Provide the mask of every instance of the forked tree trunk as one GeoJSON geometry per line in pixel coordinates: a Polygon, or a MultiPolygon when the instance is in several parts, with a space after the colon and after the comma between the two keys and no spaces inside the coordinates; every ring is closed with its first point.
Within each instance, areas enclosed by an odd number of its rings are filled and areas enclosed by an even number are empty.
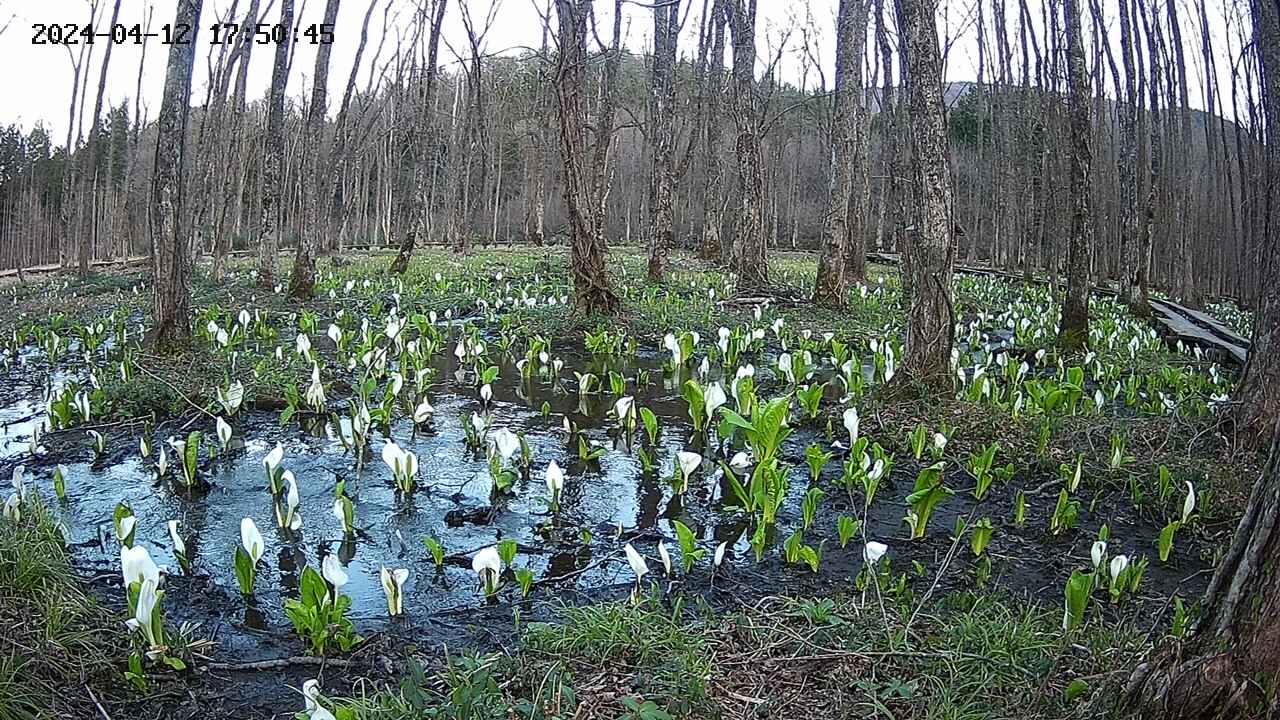
{"type": "MultiPolygon", "coordinates": [[[[322,169],[325,165],[322,157],[324,128],[327,106],[327,84],[332,44],[324,42],[318,46],[313,79],[313,88],[306,126],[306,152],[304,163],[310,169],[304,189],[306,204],[303,232],[299,238],[290,285],[290,297],[308,299],[314,295],[317,250],[324,235],[324,215],[321,204],[319,179],[323,177],[322,169]]],[[[341,0],[327,0],[324,21],[329,28],[334,28],[341,0]]]]}
{"type": "Polygon", "coordinates": [[[856,177],[865,178],[865,152],[860,152],[861,138],[859,132],[863,99],[862,67],[867,27],[866,0],[840,0],[837,19],[835,94],[835,108],[832,124],[832,147],[831,178],[823,227],[814,302],[829,307],[843,307],[847,280],[865,275],[865,249],[863,243],[866,201],[855,200],[855,194],[866,192],[865,179],[859,188],[856,177]],[[851,260],[856,256],[863,259],[863,266],[851,267],[851,260]]]}
{"type": "Polygon", "coordinates": [[[607,158],[613,132],[613,97],[620,58],[621,0],[615,0],[613,45],[607,59],[601,90],[601,110],[595,119],[594,146],[588,150],[585,96],[585,72],[589,59],[586,49],[587,24],[591,11],[591,0],[556,0],[560,51],[558,60],[556,88],[560,146],[563,168],[563,189],[570,232],[571,260],[575,307],[581,312],[611,314],[617,311],[619,302],[606,273],[605,263],[604,210],[607,197],[607,158]]]}
{"type": "MultiPolygon", "coordinates": [[[[268,100],[267,125],[265,142],[266,154],[263,160],[263,182],[259,247],[258,284],[269,289],[275,285],[278,248],[283,229],[282,178],[287,160],[284,133],[284,112],[290,43],[281,43],[276,46],[274,66],[268,100]]],[[[294,0],[281,0],[280,25],[292,29],[294,0]]]]}
{"type": "Polygon", "coordinates": [[[755,37],[757,0],[726,0],[725,6],[733,43],[733,115],[737,132],[735,146],[739,175],[740,208],[733,241],[732,266],[738,275],[738,287],[745,290],[761,289],[768,284],[767,239],[765,234],[762,165],[760,145],[760,121],[754,72],[756,59],[755,37]]]}
{"type": "Polygon", "coordinates": [[[675,179],[674,155],[676,110],[674,77],[677,54],[680,1],[674,0],[666,4],[654,4],[654,51],[651,80],[649,137],[652,160],[650,184],[649,222],[646,231],[648,238],[648,256],[647,277],[650,282],[662,282],[667,251],[674,243],[674,221],[673,198],[675,179]]]}
{"type": "Polygon", "coordinates": [[[950,357],[953,341],[953,308],[951,287],[954,259],[952,212],[952,190],[947,157],[947,126],[942,94],[942,63],[937,34],[934,3],[929,0],[897,0],[897,17],[905,58],[905,85],[909,107],[909,125],[915,163],[915,237],[905,241],[904,262],[911,286],[904,365],[905,376],[932,389],[951,389],[950,357]]]}
{"type": "Polygon", "coordinates": [[[1059,326],[1058,345],[1068,351],[1078,350],[1088,344],[1090,279],[1093,232],[1090,203],[1091,196],[1090,169],[1092,158],[1090,104],[1090,83],[1085,67],[1079,0],[1063,0],[1064,26],[1067,38],[1071,160],[1071,224],[1068,244],[1067,287],[1059,326]]]}
{"type": "Polygon", "coordinates": [[[189,266],[185,256],[188,245],[183,233],[183,161],[195,49],[195,39],[204,0],[179,0],[175,23],[193,28],[193,37],[189,43],[170,45],[163,97],[157,121],[157,137],[152,185],[152,201],[149,211],[149,227],[152,245],[153,285],[153,321],[148,338],[148,344],[160,352],[174,352],[185,348],[190,342],[189,311],[190,305],[189,266]]]}

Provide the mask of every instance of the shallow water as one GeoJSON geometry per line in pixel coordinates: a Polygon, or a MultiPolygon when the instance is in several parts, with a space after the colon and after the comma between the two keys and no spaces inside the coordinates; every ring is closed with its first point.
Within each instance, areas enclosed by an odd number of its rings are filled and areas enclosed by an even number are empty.
{"type": "MultiPolygon", "coordinates": [[[[729,543],[727,574],[739,568],[746,583],[763,591],[828,594],[849,588],[861,565],[861,540],[840,549],[834,526],[838,514],[860,515],[836,484],[841,458],[831,460],[818,483],[828,492],[805,542],[824,549],[820,573],[780,563],[778,544],[801,524],[800,500],[810,483],[803,452],[811,442],[829,445],[823,429],[801,422],[782,449],[792,482],[764,563],[757,565],[747,542],[748,519],[721,506],[724,490],[716,463],[707,459],[683,496],[673,494],[669,479],[677,450],[698,449],[713,457],[724,449],[696,447],[677,378],[663,377],[661,356],[645,354],[612,368],[628,378],[628,392],[660,418],[658,472],[645,473],[633,447],[645,437],[642,426],[624,443],[606,416],[616,397],[608,393],[579,397],[571,369],[594,372],[607,383],[607,369],[588,357],[568,357],[560,378],[537,374],[525,384],[513,364],[505,361],[489,407],[482,406],[471,373],[459,373],[454,357],[444,352],[434,359],[435,380],[427,393],[436,410],[433,422],[417,431],[406,418],[392,425],[395,441],[419,456],[418,490],[400,496],[379,454],[384,438],[376,433],[361,471],[322,417],[306,417],[282,429],[277,411],[245,409],[234,422],[235,438],[230,455],[202,462],[208,487],[189,492],[177,486],[179,460],[170,452],[170,477],[159,481],[137,453],[139,426],[111,431],[107,458],[97,465],[81,430],[61,432],[41,458],[25,457],[30,429],[17,424],[0,436],[0,472],[8,474],[21,458],[30,478],[66,527],[77,565],[88,574],[117,578],[119,550],[110,521],[117,502],[128,502],[137,517],[136,542],[147,547],[155,561],[178,572],[165,523],[177,518],[196,577],[172,576],[165,608],[170,619],[191,619],[219,626],[223,649],[248,657],[268,653],[266,639],[289,631],[282,600],[296,596],[300,570],[336,552],[348,571],[353,615],[362,634],[388,626],[379,568],[410,568],[403,605],[413,622],[483,605],[470,564],[470,553],[508,537],[520,543],[515,565],[535,574],[538,597],[612,591],[634,581],[620,549],[629,540],[647,557],[654,576],[662,575],[655,543],[662,537],[679,564],[673,519],[693,528],[707,554],[694,572],[700,582],[708,576],[711,553],[719,542],[729,543]],[[486,524],[446,522],[450,513],[488,508],[491,482],[486,459],[464,444],[463,414],[488,410],[491,431],[504,427],[526,435],[534,463],[486,524]],[[278,530],[261,460],[279,441],[285,449],[284,466],[297,476],[304,527],[291,535],[278,530]],[[253,599],[241,600],[232,563],[242,517],[252,517],[267,540],[253,599]],[[550,520],[543,471],[553,458],[567,475],[556,534],[539,532],[550,520]],[[360,532],[348,540],[331,511],[336,480],[345,480],[360,532]],[[562,425],[566,414],[590,440],[610,447],[598,464],[583,464],[562,425]],[[68,467],[66,502],[54,500],[50,475],[59,461],[68,467]],[[421,540],[435,536],[450,557],[439,571],[421,540]],[[646,371],[651,382],[637,390],[634,378],[646,371]],[[588,546],[579,539],[582,528],[594,535],[588,546]]],[[[900,453],[866,520],[866,537],[888,543],[895,569],[909,572],[910,559],[925,563],[928,580],[947,554],[956,517],[991,517],[998,527],[990,547],[999,583],[1044,597],[1060,598],[1062,578],[1086,556],[1100,524],[1110,523],[1115,552],[1141,551],[1153,556],[1146,587],[1169,588],[1206,567],[1188,549],[1163,567],[1154,560],[1155,527],[1115,496],[1082,511],[1080,526],[1058,538],[1045,535],[1053,498],[1031,497],[1026,526],[1017,529],[1011,521],[1014,490],[1041,484],[1020,475],[979,504],[967,492],[972,480],[953,462],[946,481],[958,491],[935,511],[927,538],[910,542],[902,518],[919,464],[900,453]]],[[[24,417],[40,407],[29,391],[6,397],[0,418],[24,417]]],[[[945,584],[962,587],[973,584],[966,541],[945,584]]],[[[211,419],[192,426],[205,432],[205,458],[215,435],[211,419]]],[[[186,435],[173,425],[157,430],[156,448],[169,433],[186,435]]],[[[508,574],[504,599],[520,593],[508,574]]]]}

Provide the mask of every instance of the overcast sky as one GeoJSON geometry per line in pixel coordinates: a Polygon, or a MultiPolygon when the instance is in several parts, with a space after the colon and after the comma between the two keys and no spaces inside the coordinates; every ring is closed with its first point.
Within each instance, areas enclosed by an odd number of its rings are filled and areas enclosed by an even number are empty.
{"type": "MultiPolygon", "coordinates": [[[[60,144],[67,130],[72,71],[71,54],[65,46],[33,45],[34,23],[87,23],[89,0],[0,0],[0,26],[10,22],[0,41],[0,124],[18,123],[26,129],[42,121],[60,144]]],[[[806,56],[802,49],[805,26],[815,27],[818,37],[810,42],[827,83],[833,76],[833,31],[836,0],[759,0],[758,41],[761,56],[782,44],[781,78],[799,85],[806,56]]],[[[538,9],[547,0],[449,0],[441,59],[444,63],[455,61],[448,44],[460,49],[465,45],[461,19],[464,6],[481,23],[493,2],[497,2],[496,20],[485,41],[488,52],[515,51],[540,45],[541,23],[538,9]]],[[[972,80],[976,69],[976,27],[972,10],[974,0],[950,0],[946,17],[940,23],[952,41],[946,74],[949,80],[972,80]]],[[[351,70],[362,20],[371,0],[342,0],[331,64],[330,88],[342,88],[351,70]]],[[[377,4],[370,25],[370,41],[359,77],[359,88],[369,81],[370,63],[383,30],[384,10],[389,7],[386,46],[379,62],[384,63],[393,55],[397,32],[407,35],[412,13],[421,0],[372,0],[377,4]]],[[[135,96],[142,48],[130,42],[114,47],[106,91],[113,105],[135,96]]],[[[206,0],[197,45],[192,103],[204,102],[211,47],[208,28],[227,12],[233,0],[206,0]]],[[[168,47],[153,39],[147,44],[141,94],[147,115],[152,118],[161,99],[168,47]]],[[[1220,82],[1230,82],[1230,65],[1239,51],[1239,42],[1233,39],[1228,53],[1229,26],[1222,9],[1236,0],[1209,0],[1220,82]]],[[[153,30],[174,20],[176,0],[122,0],[119,23],[128,26],[145,23],[149,9],[154,8],[153,30]]],[[[626,45],[637,52],[647,49],[652,35],[651,11],[632,6],[626,12],[626,45]]],[[[300,42],[289,83],[289,93],[298,98],[310,85],[316,47],[300,42]]],[[[256,46],[251,67],[250,98],[263,96],[270,80],[273,45],[256,46]]],[[[1187,22],[1183,31],[1188,48],[1193,104],[1200,108],[1201,62],[1198,48],[1199,28],[1187,22]]],[[[694,54],[702,0],[682,0],[686,11],[680,50],[685,57],[694,54]]],[[[90,111],[106,44],[100,39],[94,46],[89,82],[90,111]]],[[[298,26],[322,22],[325,0],[306,0],[298,26]]],[[[612,2],[596,0],[603,28],[611,28],[612,2]]],[[[1114,26],[1115,0],[1102,0],[1108,26],[1114,26]]],[[[812,67],[807,74],[809,86],[818,85],[819,73],[812,67]]],[[[278,21],[279,0],[275,0],[267,22],[278,21]]],[[[342,91],[330,91],[331,112],[342,91]]],[[[111,0],[99,0],[104,15],[110,12],[111,0]]],[[[1189,7],[1183,11],[1185,21],[1195,18],[1189,7]]],[[[240,0],[238,13],[243,13],[250,0],[240,0]]],[[[1190,0],[1176,0],[1185,7],[1190,0]]],[[[109,18],[99,20],[103,29],[109,18]]]]}

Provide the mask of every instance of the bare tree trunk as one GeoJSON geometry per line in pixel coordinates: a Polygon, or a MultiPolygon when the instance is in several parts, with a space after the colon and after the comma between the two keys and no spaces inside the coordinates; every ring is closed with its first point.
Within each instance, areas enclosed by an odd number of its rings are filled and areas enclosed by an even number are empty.
{"type": "Polygon", "coordinates": [[[754,72],[756,57],[755,37],[757,0],[726,0],[725,7],[733,42],[733,114],[737,132],[735,145],[739,174],[740,210],[733,241],[732,266],[738,277],[738,288],[748,290],[763,288],[768,282],[767,247],[763,215],[764,209],[762,167],[760,144],[760,116],[754,72]]]}
{"type": "Polygon", "coordinates": [[[650,186],[649,222],[646,231],[648,238],[648,257],[647,277],[650,282],[659,282],[663,279],[666,254],[674,242],[674,221],[673,198],[675,179],[674,155],[675,135],[675,89],[674,78],[678,43],[680,0],[670,0],[665,4],[655,4],[653,8],[654,20],[654,51],[651,80],[648,137],[652,159],[650,186]]]}
{"type": "Polygon", "coordinates": [[[865,146],[861,132],[864,96],[862,74],[867,26],[867,0],[840,0],[837,19],[836,71],[835,78],[835,108],[832,123],[832,142],[831,179],[823,230],[813,302],[832,307],[843,306],[848,276],[860,278],[865,274],[865,255],[864,238],[866,199],[865,146]],[[854,267],[854,257],[861,259],[862,265],[854,267]],[[861,176],[861,187],[855,180],[861,176]]]}
{"type": "Polygon", "coordinates": [[[1141,99],[1136,88],[1135,69],[1135,48],[1134,37],[1136,26],[1130,15],[1128,0],[1119,0],[1119,13],[1122,63],[1124,71],[1123,96],[1116,109],[1120,116],[1120,151],[1117,156],[1121,211],[1120,238],[1121,298],[1136,313],[1150,312],[1142,293],[1138,279],[1138,270],[1141,264],[1137,256],[1138,214],[1138,116],[1141,99]]]}
{"type": "MultiPolygon", "coordinates": [[[[226,136],[235,150],[236,163],[228,162],[222,181],[219,207],[215,211],[214,243],[212,276],[215,282],[221,282],[225,275],[226,260],[232,249],[232,234],[230,229],[239,199],[240,177],[243,171],[244,154],[242,150],[247,144],[244,137],[248,69],[254,44],[251,32],[241,33],[241,40],[232,62],[238,62],[235,86],[233,92],[226,136]]],[[[246,24],[258,21],[259,0],[251,0],[245,16],[246,24]]]]}
{"type": "Polygon", "coordinates": [[[189,315],[190,297],[186,239],[183,235],[183,161],[195,49],[195,35],[198,31],[203,0],[179,0],[175,23],[192,27],[191,43],[171,45],[162,102],[157,121],[157,137],[152,185],[153,197],[148,216],[153,258],[153,323],[148,340],[150,345],[160,351],[169,352],[184,349],[190,341],[189,315]]]}
{"type": "Polygon", "coordinates": [[[1073,351],[1086,346],[1089,338],[1089,313],[1090,275],[1093,234],[1090,201],[1091,197],[1090,170],[1092,160],[1090,104],[1090,83],[1085,67],[1079,0],[1063,0],[1064,25],[1067,41],[1071,158],[1071,223],[1068,247],[1067,286],[1060,322],[1058,341],[1060,347],[1073,351]]]}
{"type": "Polygon", "coordinates": [[[723,242],[721,234],[724,208],[721,154],[721,134],[722,121],[720,114],[724,83],[725,30],[727,21],[726,0],[713,0],[711,14],[711,45],[705,104],[706,121],[703,153],[706,177],[703,198],[703,220],[700,256],[705,260],[715,262],[721,259],[723,242]]]}
{"type": "MultiPolygon", "coordinates": [[[[306,206],[305,220],[296,253],[289,291],[291,297],[307,299],[313,297],[316,271],[315,257],[319,243],[324,234],[320,192],[320,180],[325,162],[323,158],[323,140],[327,103],[327,87],[332,44],[323,43],[318,46],[313,79],[313,89],[304,133],[306,138],[303,162],[308,171],[303,181],[306,206]]],[[[341,0],[327,0],[323,22],[331,29],[335,26],[341,0]]]]}
{"type": "MultiPolygon", "coordinates": [[[[551,131],[550,124],[551,114],[549,105],[550,89],[550,76],[549,27],[544,23],[542,31],[542,40],[538,63],[537,87],[534,111],[537,119],[537,127],[531,138],[526,169],[527,183],[524,194],[524,233],[526,241],[535,246],[545,245],[545,218],[547,157],[551,131]]],[[[544,14],[549,17],[551,12],[551,1],[547,0],[544,14]]]]}
{"type": "Polygon", "coordinates": [[[1265,206],[1259,256],[1263,281],[1255,320],[1254,337],[1237,395],[1241,403],[1236,418],[1239,427],[1256,438],[1261,437],[1280,419],[1280,0],[1252,0],[1256,51],[1261,64],[1266,139],[1264,164],[1265,170],[1261,191],[1265,206]]]}
{"type": "Polygon", "coordinates": [[[950,358],[953,341],[954,316],[951,285],[955,250],[953,237],[951,180],[948,165],[947,129],[942,90],[942,60],[938,41],[934,5],[930,0],[896,0],[901,50],[905,57],[904,73],[910,113],[909,121],[915,165],[916,200],[914,217],[915,237],[904,247],[904,263],[911,287],[904,364],[905,376],[938,391],[952,389],[950,358]]]}
{"type": "Polygon", "coordinates": [[[586,48],[587,24],[591,13],[592,0],[556,0],[559,29],[559,53],[556,84],[561,156],[563,163],[563,189],[570,231],[571,259],[575,307],[585,314],[614,314],[620,304],[606,273],[605,260],[604,214],[608,191],[607,158],[613,135],[615,89],[621,50],[621,0],[615,0],[613,44],[608,54],[601,89],[601,108],[595,120],[594,145],[588,153],[585,96],[585,71],[589,60],[586,48]]]}
{"type": "MultiPolygon", "coordinates": [[[[107,42],[101,69],[88,143],[85,149],[89,158],[89,170],[84,176],[87,193],[91,198],[96,197],[101,164],[101,152],[100,144],[102,133],[102,108],[105,92],[106,80],[112,54],[113,42],[107,42]]],[[[81,237],[78,243],[78,274],[83,277],[88,275],[96,243],[98,225],[96,215],[91,213],[89,227],[81,231],[81,237]]],[[[118,19],[121,1],[115,0],[109,28],[115,25],[118,19]]]]}
{"type": "MultiPolygon", "coordinates": [[[[428,181],[427,170],[428,163],[425,157],[420,157],[414,168],[416,204],[410,226],[404,233],[397,254],[390,267],[390,272],[394,274],[405,274],[415,248],[417,237],[425,232],[432,194],[431,185],[428,181]]],[[[435,0],[435,14],[429,30],[427,69],[423,93],[417,111],[416,134],[421,142],[426,141],[434,135],[435,124],[431,119],[432,105],[436,90],[438,75],[437,63],[440,35],[447,2],[443,0],[435,0]]]]}
{"type": "MultiPolygon", "coordinates": [[[[281,43],[276,46],[273,72],[268,101],[265,147],[266,151],[263,161],[263,184],[259,247],[258,283],[261,287],[272,288],[276,283],[277,254],[283,229],[282,179],[287,161],[284,133],[284,113],[290,43],[281,43]]],[[[294,0],[281,0],[280,25],[289,29],[292,38],[294,0]]]]}

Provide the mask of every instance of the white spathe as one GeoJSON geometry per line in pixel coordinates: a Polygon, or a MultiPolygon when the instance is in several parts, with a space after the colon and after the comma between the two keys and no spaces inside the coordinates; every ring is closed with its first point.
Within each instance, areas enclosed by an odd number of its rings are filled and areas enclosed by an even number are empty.
{"type": "Polygon", "coordinates": [[[265,549],[264,539],[261,533],[252,518],[247,517],[242,519],[241,524],[241,544],[253,563],[256,564],[263,554],[265,549]]]}
{"type": "Polygon", "coordinates": [[[644,575],[648,573],[648,567],[646,561],[630,543],[626,543],[624,550],[628,563],[636,577],[637,584],[641,581],[644,575]]]}
{"type": "Polygon", "coordinates": [[[887,545],[875,541],[871,541],[866,544],[863,551],[864,561],[869,565],[875,566],[882,559],[889,549],[887,545]]]}

